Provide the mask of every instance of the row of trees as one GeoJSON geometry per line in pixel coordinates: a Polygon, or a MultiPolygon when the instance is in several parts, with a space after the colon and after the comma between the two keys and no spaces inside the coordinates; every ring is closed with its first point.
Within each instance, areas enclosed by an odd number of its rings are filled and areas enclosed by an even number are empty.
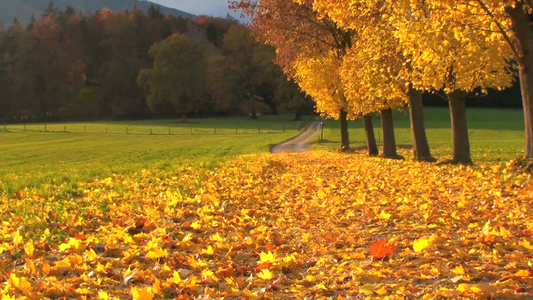
{"type": "Polygon", "coordinates": [[[51,4],[39,20],[33,19],[26,27],[16,21],[9,28],[0,27],[0,120],[11,122],[62,119],[143,118],[154,116],[168,116],[218,114],[233,114],[286,111],[301,113],[312,111],[312,105],[294,82],[290,82],[274,62],[275,52],[273,47],[256,42],[249,29],[230,19],[199,17],[193,20],[162,15],[158,7],[151,7],[146,13],[136,8],[129,12],[112,12],[106,9],[89,16],[78,14],[71,8],[59,11],[51,4]]]}
{"type": "Polygon", "coordinates": [[[526,155],[533,158],[533,124],[532,89],[533,51],[532,4],[527,0],[385,0],[381,1],[369,0],[242,0],[231,3],[234,8],[244,10],[251,18],[253,32],[258,39],[276,47],[278,52],[277,62],[288,76],[295,79],[299,86],[315,100],[317,109],[325,116],[339,119],[341,126],[341,148],[349,148],[347,119],[363,118],[369,154],[374,155],[378,153],[372,126],[371,113],[381,113],[384,141],[384,156],[396,157],[396,150],[392,118],[392,110],[405,106],[409,107],[415,159],[430,160],[431,156],[425,132],[421,95],[425,92],[444,92],[450,107],[453,137],[453,161],[471,163],[464,99],[470,93],[484,93],[488,88],[501,89],[511,86],[515,72],[518,68],[526,125],[526,155]]]}

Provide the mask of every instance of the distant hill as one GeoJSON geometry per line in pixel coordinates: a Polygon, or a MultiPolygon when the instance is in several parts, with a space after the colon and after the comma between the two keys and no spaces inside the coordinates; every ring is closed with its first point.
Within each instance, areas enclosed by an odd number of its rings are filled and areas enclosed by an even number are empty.
{"type": "MultiPolygon", "coordinates": [[[[166,15],[168,14],[187,18],[195,16],[177,9],[170,8],[153,3],[149,1],[139,0],[53,0],[55,7],[61,9],[71,6],[76,10],[85,14],[90,14],[103,8],[106,7],[114,11],[121,10],[131,10],[136,6],[145,11],[152,5],[160,6],[162,13],[166,15]]],[[[27,24],[30,19],[32,14],[38,19],[43,13],[48,6],[51,0],[0,0],[0,21],[7,27],[13,23],[15,17],[22,23],[27,24]]]]}

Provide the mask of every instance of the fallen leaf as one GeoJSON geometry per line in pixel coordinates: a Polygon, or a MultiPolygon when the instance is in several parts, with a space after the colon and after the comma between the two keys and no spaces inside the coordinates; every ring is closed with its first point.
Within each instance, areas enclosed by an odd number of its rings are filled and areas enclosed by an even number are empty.
{"type": "Polygon", "coordinates": [[[390,245],[386,246],[386,238],[382,238],[382,239],[370,245],[370,252],[372,257],[377,259],[381,259],[389,255],[395,254],[394,253],[394,246],[390,245]]]}

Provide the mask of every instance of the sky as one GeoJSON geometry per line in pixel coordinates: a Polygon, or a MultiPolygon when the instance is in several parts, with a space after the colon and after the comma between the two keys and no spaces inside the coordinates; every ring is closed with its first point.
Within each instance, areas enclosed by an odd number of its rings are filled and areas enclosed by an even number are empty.
{"type": "Polygon", "coordinates": [[[236,18],[239,18],[239,13],[236,13],[229,9],[228,8],[228,0],[149,0],[149,1],[160,4],[164,6],[175,8],[183,11],[197,15],[207,15],[219,17],[226,17],[227,14],[229,14],[236,18]]]}

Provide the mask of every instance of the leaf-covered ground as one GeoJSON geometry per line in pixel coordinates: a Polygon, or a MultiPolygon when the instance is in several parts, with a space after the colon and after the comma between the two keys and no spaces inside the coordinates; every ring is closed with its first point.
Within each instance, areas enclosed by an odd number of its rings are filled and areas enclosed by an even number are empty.
{"type": "Polygon", "coordinates": [[[533,297],[533,187],[531,175],[513,173],[498,165],[456,166],[370,158],[357,154],[315,151],[304,154],[266,154],[245,157],[242,161],[227,163],[213,171],[185,169],[175,173],[144,171],[130,177],[117,176],[84,184],[77,194],[61,193],[61,187],[55,187],[57,196],[45,199],[28,191],[21,191],[11,198],[1,199],[2,223],[0,241],[0,293],[7,299],[25,296],[31,299],[63,297],[158,299],[169,298],[239,298],[256,296],[270,298],[439,298],[462,297],[475,299],[533,297]]]}

